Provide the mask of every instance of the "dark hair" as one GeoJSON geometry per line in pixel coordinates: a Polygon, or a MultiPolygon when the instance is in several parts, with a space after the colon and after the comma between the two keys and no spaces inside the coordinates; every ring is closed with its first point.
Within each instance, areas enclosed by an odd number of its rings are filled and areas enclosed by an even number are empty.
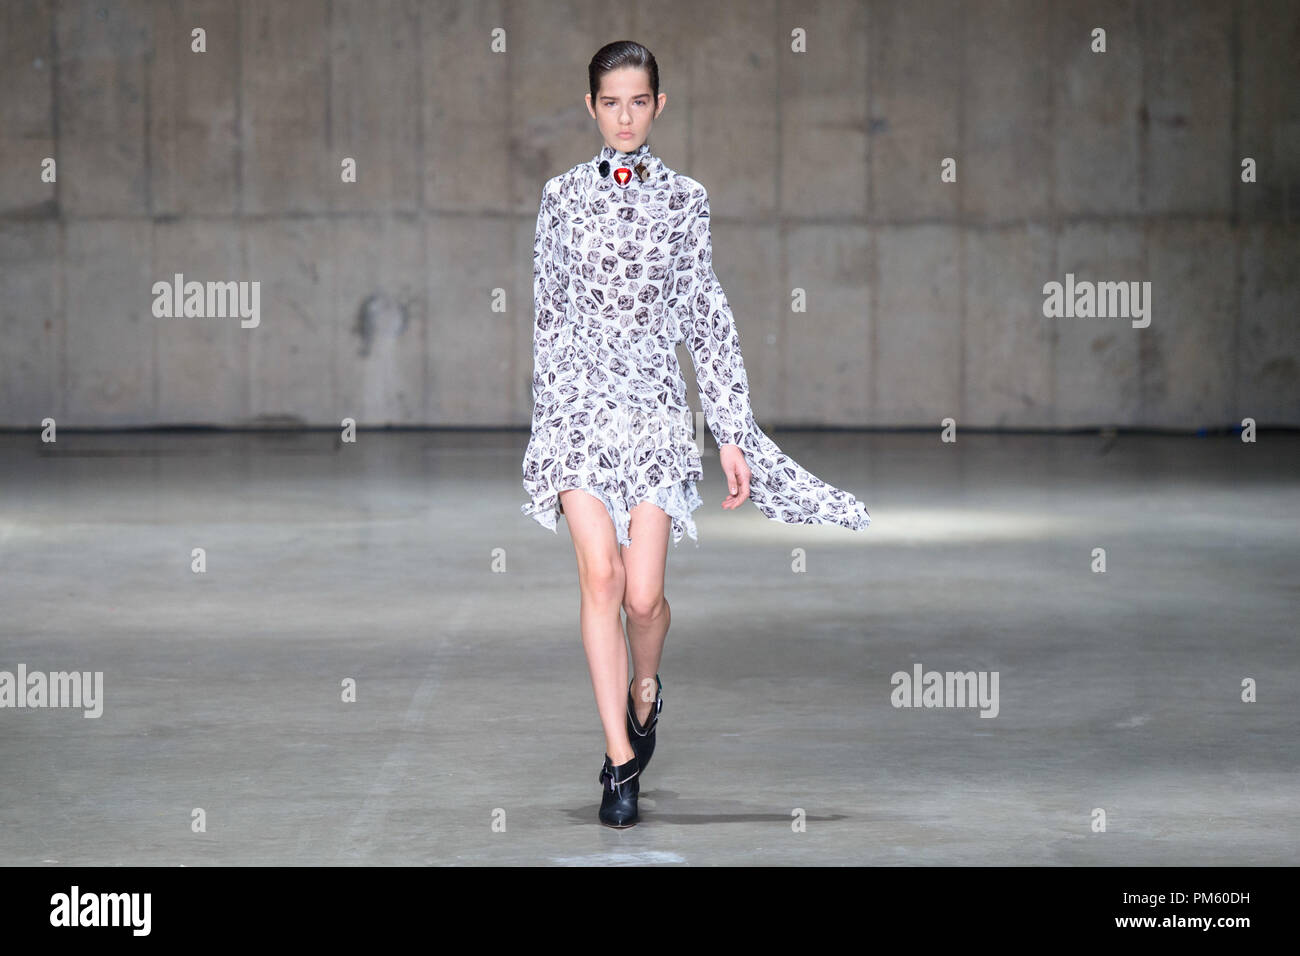
{"type": "Polygon", "coordinates": [[[597,100],[601,77],[616,69],[628,67],[647,69],[654,98],[657,100],[659,93],[659,80],[657,63],[653,54],[644,46],[633,41],[625,40],[607,44],[597,51],[588,66],[590,91],[593,103],[597,100]]]}

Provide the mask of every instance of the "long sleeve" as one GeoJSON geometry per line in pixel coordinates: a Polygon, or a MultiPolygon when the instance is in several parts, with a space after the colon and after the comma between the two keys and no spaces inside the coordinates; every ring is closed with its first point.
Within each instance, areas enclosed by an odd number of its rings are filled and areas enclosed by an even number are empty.
{"type": "Polygon", "coordinates": [[[561,247],[561,239],[558,233],[558,214],[556,208],[559,201],[558,180],[552,179],[544,185],[537,220],[533,254],[534,318],[532,393],[534,404],[547,382],[552,350],[566,320],[569,301],[567,293],[567,274],[557,264],[556,259],[561,247]]]}
{"type": "Polygon", "coordinates": [[[752,414],[748,382],[740,350],[738,332],[725,294],[712,268],[710,220],[707,193],[702,190],[693,214],[686,218],[686,232],[677,260],[678,279],[674,289],[683,290],[677,301],[680,332],[691,353],[706,419],[718,445],[735,444],[741,449],[751,470],[750,498],[761,513],[772,520],[795,524],[834,524],[859,531],[869,526],[871,519],[864,505],[848,492],[828,484],[791,458],[759,427],[752,414]]]}
{"type": "Polygon", "coordinates": [[[740,445],[751,413],[748,381],[741,353],[738,332],[726,295],[713,270],[710,213],[707,193],[701,186],[701,194],[686,222],[686,232],[677,260],[678,287],[685,286],[685,293],[678,298],[678,317],[681,335],[691,354],[706,421],[719,447],[725,444],[740,445]]]}

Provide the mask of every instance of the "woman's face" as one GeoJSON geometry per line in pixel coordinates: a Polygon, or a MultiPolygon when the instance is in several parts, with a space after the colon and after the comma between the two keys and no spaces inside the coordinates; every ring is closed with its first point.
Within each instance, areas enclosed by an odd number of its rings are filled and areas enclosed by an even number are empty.
{"type": "Polygon", "coordinates": [[[594,104],[589,93],[585,97],[589,111],[597,121],[602,137],[607,145],[620,152],[631,152],[640,146],[648,137],[653,120],[661,113],[666,101],[666,94],[659,94],[657,105],[651,90],[647,70],[635,67],[625,67],[608,72],[602,77],[597,98],[594,104]]]}

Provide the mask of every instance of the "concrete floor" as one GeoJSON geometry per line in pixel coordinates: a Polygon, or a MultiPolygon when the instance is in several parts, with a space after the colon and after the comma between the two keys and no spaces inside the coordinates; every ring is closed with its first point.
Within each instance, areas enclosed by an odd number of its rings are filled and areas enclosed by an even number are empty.
{"type": "Polygon", "coordinates": [[[337,446],[331,434],[62,433],[54,447],[17,433],[0,436],[0,669],[104,671],[103,716],[87,720],[78,709],[0,709],[0,864],[443,864],[1296,864],[1297,836],[1300,437],[1265,433],[1256,445],[1229,438],[962,435],[954,446],[929,435],[771,432],[780,445],[809,469],[864,499],[875,522],[866,532],[770,523],[752,507],[723,513],[716,452],[706,453],[699,542],[670,547],[667,592],[673,615],[662,671],[665,701],[657,753],[642,785],[642,825],[620,833],[596,822],[603,743],[580,641],[574,555],[563,520],[555,537],[519,512],[523,433],[425,432],[362,434],[357,445],[337,446]],[[999,714],[988,720],[969,708],[893,708],[891,675],[920,663],[926,670],[998,672],[999,714]],[[1258,681],[1258,703],[1241,702],[1243,678],[1258,681]],[[206,548],[207,573],[190,571],[193,547],[206,548]],[[1096,547],[1106,548],[1106,574],[1089,570],[1096,547]],[[344,679],[357,680],[357,702],[340,702],[344,679]],[[807,572],[792,573],[792,550],[804,549],[807,572]],[[793,809],[806,811],[806,833],[792,830],[793,809]],[[1096,807],[1106,811],[1106,832],[1092,832],[1096,807]],[[196,807],[205,812],[206,832],[191,831],[196,807]]]}

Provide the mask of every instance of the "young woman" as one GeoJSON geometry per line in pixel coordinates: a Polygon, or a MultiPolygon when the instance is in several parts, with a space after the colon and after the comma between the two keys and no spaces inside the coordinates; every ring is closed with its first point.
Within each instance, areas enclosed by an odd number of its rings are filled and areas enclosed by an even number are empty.
{"type": "Polygon", "coordinates": [[[685,341],[692,357],[707,423],[717,444],[729,493],[721,507],[735,510],[749,497],[765,516],[782,522],[867,527],[871,517],[853,495],[829,485],[795,463],[759,429],[752,415],[737,330],[725,295],[712,269],[709,198],[703,185],[668,168],[648,147],[650,127],[665,107],[654,56],[640,44],[622,40],[603,47],[590,62],[587,106],[605,143],[597,156],[547,181],[543,190],[534,247],[535,318],[532,427],[523,463],[523,486],[530,499],[521,510],[555,533],[558,514],[564,514],[576,552],[581,599],[580,628],[605,738],[600,822],[619,828],[636,824],[640,776],[650,762],[663,701],[658,671],[671,613],[663,589],[669,531],[675,547],[684,533],[699,542],[691,513],[702,504],[695,485],[704,476],[675,345],[685,341]],[[634,676],[629,682],[621,610],[626,613],[634,676]]]}

